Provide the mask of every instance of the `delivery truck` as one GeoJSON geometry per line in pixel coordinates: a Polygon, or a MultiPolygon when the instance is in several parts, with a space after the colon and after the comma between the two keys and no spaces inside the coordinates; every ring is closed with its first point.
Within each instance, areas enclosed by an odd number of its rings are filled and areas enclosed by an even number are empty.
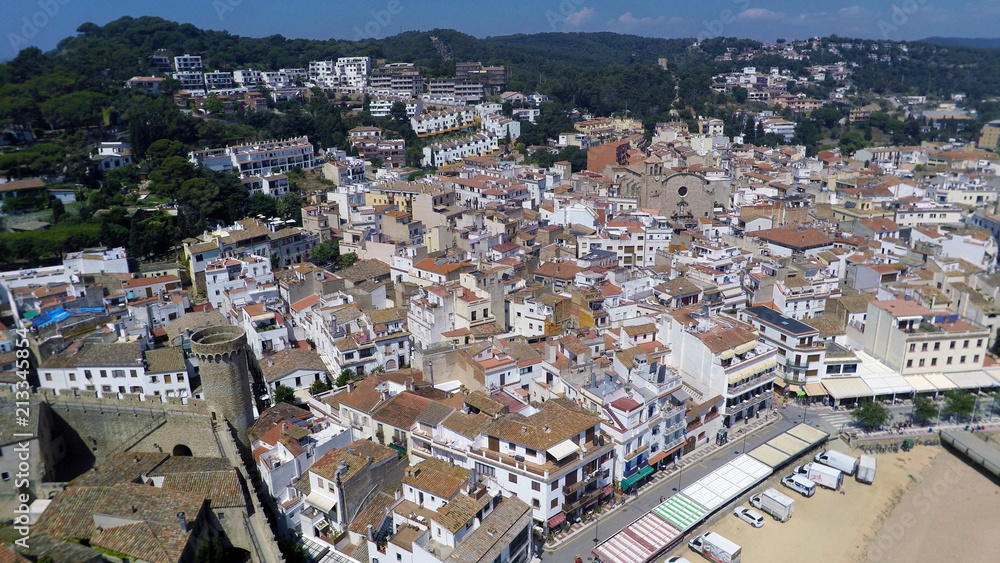
{"type": "Polygon", "coordinates": [[[868,455],[860,455],[856,477],[856,481],[868,484],[872,484],[874,480],[876,471],[876,458],[868,455]]]}
{"type": "Polygon", "coordinates": [[[814,461],[820,463],[838,470],[849,476],[854,475],[856,471],[858,463],[858,459],[837,451],[831,450],[817,453],[814,457],[814,461]]]}
{"type": "Polygon", "coordinates": [[[834,490],[838,490],[842,483],[843,475],[839,470],[817,463],[808,463],[801,466],[796,466],[794,472],[804,476],[818,485],[834,490]]]}
{"type": "Polygon", "coordinates": [[[739,563],[741,559],[741,547],[733,542],[714,532],[709,531],[690,540],[689,547],[702,555],[706,558],[717,563],[739,563]]]}
{"type": "Polygon", "coordinates": [[[792,515],[794,508],[794,500],[786,495],[772,488],[766,490],[761,493],[751,496],[749,502],[751,506],[769,514],[781,522],[786,522],[792,515]]]}

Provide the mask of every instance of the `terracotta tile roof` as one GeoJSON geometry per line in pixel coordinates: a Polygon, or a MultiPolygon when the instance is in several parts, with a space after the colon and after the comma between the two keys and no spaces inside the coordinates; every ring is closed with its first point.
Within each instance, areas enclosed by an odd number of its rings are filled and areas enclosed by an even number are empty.
{"type": "Polygon", "coordinates": [[[183,551],[191,539],[192,527],[183,532],[178,524],[177,514],[183,512],[189,522],[196,518],[207,500],[194,493],[170,490],[132,483],[120,483],[114,486],[90,487],[70,487],[59,493],[32,529],[36,533],[44,533],[63,540],[90,538],[92,545],[106,547],[134,558],[156,563],[175,563],[181,560],[183,551]],[[135,522],[101,531],[95,521],[94,514],[135,522]]]}
{"type": "Polygon", "coordinates": [[[475,414],[467,414],[460,412],[456,412],[450,416],[443,422],[443,426],[454,432],[467,438],[473,439],[477,437],[489,426],[493,419],[488,415],[482,412],[475,414]]]}
{"type": "Polygon", "coordinates": [[[374,388],[381,382],[380,378],[370,376],[357,383],[353,391],[340,393],[336,395],[340,404],[350,407],[358,411],[370,414],[372,410],[382,401],[382,394],[374,388]]]}
{"type": "Polygon", "coordinates": [[[295,348],[287,348],[260,360],[260,369],[266,381],[270,383],[297,371],[318,372],[326,375],[329,371],[317,352],[309,349],[295,348]]]}
{"type": "Polygon", "coordinates": [[[818,230],[811,228],[794,228],[787,227],[781,228],[757,231],[752,235],[767,241],[791,248],[807,248],[826,245],[832,245],[833,240],[828,237],[818,230]]]}
{"type": "Polygon", "coordinates": [[[449,500],[459,493],[462,485],[470,479],[471,471],[459,465],[455,465],[437,458],[429,458],[407,469],[402,481],[405,484],[444,499],[449,500]]]}
{"type": "Polygon", "coordinates": [[[433,401],[409,392],[401,392],[391,398],[380,406],[372,415],[372,419],[396,428],[407,430],[416,422],[417,418],[433,401]]]}
{"type": "Polygon", "coordinates": [[[390,507],[395,501],[395,495],[390,491],[379,491],[372,499],[351,522],[347,529],[353,532],[364,535],[367,533],[367,526],[371,525],[373,529],[378,530],[388,513],[390,507]]]}
{"type": "Polygon", "coordinates": [[[147,365],[145,372],[148,374],[153,373],[178,372],[186,372],[187,370],[183,350],[178,347],[172,347],[168,348],[150,349],[144,352],[147,365]]]}
{"type": "Polygon", "coordinates": [[[476,390],[469,394],[465,399],[464,403],[491,417],[495,415],[507,412],[506,406],[490,397],[482,391],[476,390]]]}
{"type": "Polygon", "coordinates": [[[581,408],[574,401],[558,398],[544,402],[537,412],[528,417],[517,414],[508,414],[493,422],[486,431],[488,435],[536,449],[545,450],[598,424],[600,418],[581,408]]]}
{"type": "Polygon", "coordinates": [[[534,275],[543,277],[564,280],[570,280],[574,279],[576,274],[583,270],[574,263],[568,262],[547,262],[542,264],[535,270],[534,275]]]}

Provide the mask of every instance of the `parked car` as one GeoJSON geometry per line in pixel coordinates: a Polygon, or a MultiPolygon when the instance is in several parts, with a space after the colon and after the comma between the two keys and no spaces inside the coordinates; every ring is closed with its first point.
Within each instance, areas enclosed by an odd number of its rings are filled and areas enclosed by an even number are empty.
{"type": "Polygon", "coordinates": [[[760,513],[752,509],[741,506],[737,506],[734,510],[734,515],[744,521],[756,528],[761,528],[764,524],[764,518],[760,513]]]}

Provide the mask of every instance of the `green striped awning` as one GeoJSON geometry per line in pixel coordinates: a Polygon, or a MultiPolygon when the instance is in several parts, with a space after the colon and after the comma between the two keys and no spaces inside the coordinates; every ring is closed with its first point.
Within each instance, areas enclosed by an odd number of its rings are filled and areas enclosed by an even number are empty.
{"type": "Polygon", "coordinates": [[[672,524],[678,529],[682,531],[686,530],[701,521],[705,515],[705,510],[690,500],[678,494],[653,509],[655,514],[672,524]]]}

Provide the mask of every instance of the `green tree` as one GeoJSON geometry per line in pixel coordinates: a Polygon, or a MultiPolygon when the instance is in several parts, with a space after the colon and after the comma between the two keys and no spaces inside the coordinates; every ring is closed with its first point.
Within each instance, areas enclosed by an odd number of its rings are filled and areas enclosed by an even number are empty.
{"type": "Polygon", "coordinates": [[[218,541],[213,539],[208,541],[203,541],[196,552],[196,563],[223,563],[224,561],[223,551],[221,546],[218,541]]]}
{"type": "Polygon", "coordinates": [[[302,200],[297,189],[284,195],[276,201],[276,211],[279,216],[285,219],[294,219],[297,223],[301,223],[301,210],[302,200]]]}
{"type": "Polygon", "coordinates": [[[938,406],[930,399],[923,396],[916,396],[913,401],[914,411],[914,417],[925,422],[930,422],[938,413],[938,406]]]}
{"type": "Polygon", "coordinates": [[[341,269],[345,269],[351,267],[358,259],[357,254],[353,252],[345,254],[341,254],[338,259],[338,264],[341,269]]]}
{"type": "Polygon", "coordinates": [[[182,158],[187,162],[187,152],[185,146],[181,143],[177,141],[168,139],[160,139],[150,144],[146,152],[146,158],[149,165],[154,169],[159,168],[166,159],[172,157],[177,157],[182,158]]]}
{"type": "Polygon", "coordinates": [[[748,89],[741,87],[735,87],[732,91],[733,97],[737,104],[741,104],[745,103],[748,97],[748,89]]]}
{"type": "Polygon", "coordinates": [[[869,430],[885,424],[890,420],[891,415],[886,407],[876,401],[865,401],[853,412],[854,419],[864,428],[869,430]]]}
{"type": "Polygon", "coordinates": [[[271,196],[261,193],[256,193],[248,198],[246,206],[246,212],[248,216],[255,217],[262,215],[266,218],[276,217],[278,214],[277,200],[271,196]]]}
{"type": "Polygon", "coordinates": [[[853,155],[857,151],[865,147],[866,143],[863,137],[858,133],[853,131],[847,133],[842,136],[839,142],[840,147],[845,156],[853,155]]]}
{"type": "Polygon", "coordinates": [[[996,355],[1000,356],[1000,328],[998,328],[997,331],[994,342],[991,349],[992,353],[996,355]]]}
{"type": "Polygon", "coordinates": [[[57,223],[64,217],[66,212],[65,207],[61,199],[57,198],[52,201],[51,205],[52,215],[52,222],[57,223]]]}
{"type": "Polygon", "coordinates": [[[337,379],[335,383],[336,387],[342,387],[348,384],[353,380],[354,372],[349,369],[344,369],[340,374],[337,379]]]}
{"type": "Polygon", "coordinates": [[[332,240],[321,243],[315,246],[310,253],[310,259],[314,262],[321,264],[325,264],[336,261],[339,257],[339,239],[332,239],[332,240]]]}
{"type": "Polygon", "coordinates": [[[977,406],[977,402],[976,397],[967,391],[954,389],[947,392],[944,409],[958,416],[960,419],[972,416],[977,406]]]}
{"type": "Polygon", "coordinates": [[[310,394],[315,395],[322,393],[330,389],[329,385],[323,381],[315,381],[310,385],[309,390],[310,394]]]}
{"type": "Polygon", "coordinates": [[[274,396],[274,404],[282,402],[290,404],[295,404],[297,402],[294,391],[291,387],[279,384],[275,389],[274,396]]]}
{"type": "Polygon", "coordinates": [[[202,104],[202,109],[207,113],[212,114],[221,113],[224,109],[224,105],[222,101],[216,93],[210,93],[202,104]]]}

